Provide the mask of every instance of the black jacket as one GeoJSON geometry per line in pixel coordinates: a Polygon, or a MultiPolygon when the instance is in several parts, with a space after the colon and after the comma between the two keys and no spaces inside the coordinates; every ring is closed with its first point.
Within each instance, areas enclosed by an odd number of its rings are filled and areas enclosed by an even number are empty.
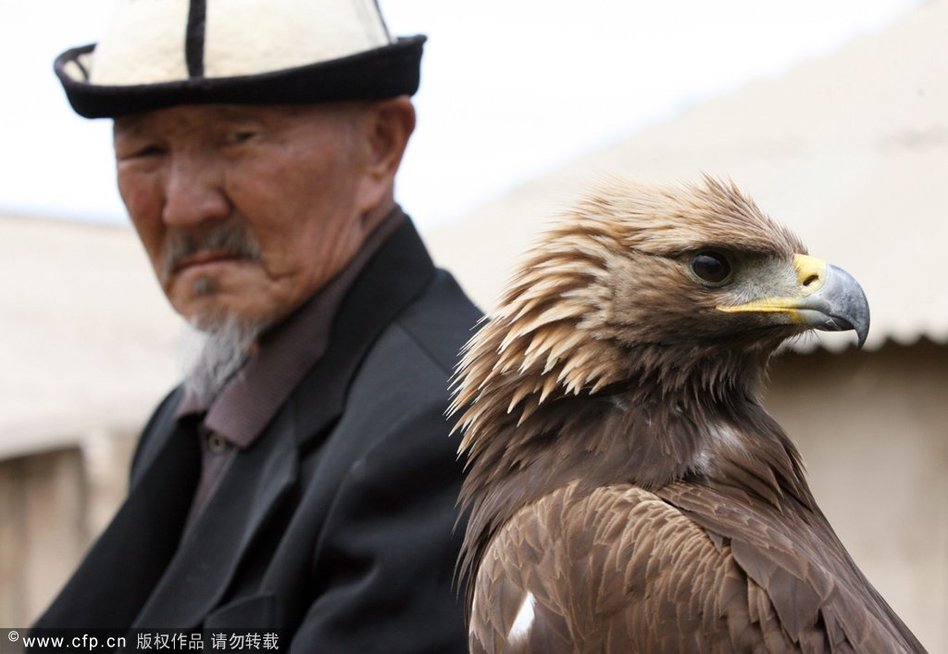
{"type": "Polygon", "coordinates": [[[177,428],[173,415],[183,392],[178,388],[160,406],[145,429],[134,459],[129,497],[56,600],[36,624],[35,634],[46,628],[251,628],[280,632],[280,651],[332,653],[467,652],[463,613],[452,579],[463,525],[454,530],[461,471],[444,413],[448,402],[447,383],[461,345],[468,339],[479,314],[448,274],[435,269],[412,225],[407,220],[365,267],[338,310],[328,351],[298,386],[259,439],[236,457],[210,502],[183,541],[180,536],[201,465],[195,437],[177,428]]]}

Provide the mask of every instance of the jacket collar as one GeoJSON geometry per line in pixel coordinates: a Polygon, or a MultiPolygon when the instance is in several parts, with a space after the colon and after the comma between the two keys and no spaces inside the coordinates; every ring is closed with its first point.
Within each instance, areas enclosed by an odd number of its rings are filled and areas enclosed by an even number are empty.
{"type": "Polygon", "coordinates": [[[303,381],[290,398],[289,406],[296,416],[298,441],[302,447],[313,446],[312,441],[323,433],[326,426],[341,414],[354,375],[372,345],[386,327],[391,324],[398,314],[423,292],[434,276],[434,265],[411,221],[405,221],[367,265],[342,302],[330,332],[329,347],[323,359],[303,381]],[[321,398],[317,406],[312,406],[310,400],[315,397],[321,398]]]}

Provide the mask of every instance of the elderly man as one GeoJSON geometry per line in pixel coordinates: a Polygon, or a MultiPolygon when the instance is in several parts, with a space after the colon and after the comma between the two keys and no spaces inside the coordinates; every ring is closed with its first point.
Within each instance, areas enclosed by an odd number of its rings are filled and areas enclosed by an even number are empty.
{"type": "Polygon", "coordinates": [[[184,630],[250,628],[280,634],[280,652],[466,652],[462,612],[452,583],[458,542],[453,531],[460,472],[445,417],[449,372],[478,314],[448,274],[435,269],[411,223],[393,200],[393,181],[416,118],[409,97],[417,89],[423,38],[390,39],[375,2],[366,0],[122,1],[111,29],[98,44],[66,51],[55,65],[74,110],[87,117],[112,117],[119,190],[162,288],[175,310],[208,337],[187,381],[164,400],[145,428],[133,461],[129,498],[35,628],[167,628],[184,630]]]}

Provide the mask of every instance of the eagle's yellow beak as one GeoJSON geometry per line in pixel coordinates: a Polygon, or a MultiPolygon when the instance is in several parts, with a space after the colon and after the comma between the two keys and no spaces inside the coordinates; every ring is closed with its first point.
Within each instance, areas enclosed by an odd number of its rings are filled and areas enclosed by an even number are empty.
{"type": "Polygon", "coordinates": [[[783,297],[766,297],[736,306],[719,305],[718,309],[725,312],[777,313],[786,316],[791,322],[826,331],[843,331],[853,329],[857,335],[859,348],[863,345],[868,334],[870,319],[868,302],[861,286],[848,272],[825,261],[797,253],[794,257],[799,294],[783,297]]]}

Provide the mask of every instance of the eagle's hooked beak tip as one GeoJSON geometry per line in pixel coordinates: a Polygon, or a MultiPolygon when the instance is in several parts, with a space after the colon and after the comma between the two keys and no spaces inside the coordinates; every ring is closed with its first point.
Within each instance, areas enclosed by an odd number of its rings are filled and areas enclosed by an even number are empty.
{"type": "Polygon", "coordinates": [[[862,288],[852,275],[841,268],[807,255],[797,254],[794,258],[797,282],[797,293],[787,297],[767,297],[736,306],[719,306],[718,309],[727,312],[746,312],[768,314],[785,317],[777,320],[803,325],[809,328],[825,331],[855,331],[858,339],[857,347],[862,348],[867,339],[870,323],[870,315],[868,301],[862,288]]]}
{"type": "Polygon", "coordinates": [[[866,341],[870,326],[870,313],[868,301],[861,286],[850,273],[832,264],[824,264],[820,273],[820,285],[815,291],[800,298],[795,307],[802,319],[803,323],[815,329],[830,331],[840,331],[853,330],[857,334],[857,348],[862,348],[866,341]]]}

